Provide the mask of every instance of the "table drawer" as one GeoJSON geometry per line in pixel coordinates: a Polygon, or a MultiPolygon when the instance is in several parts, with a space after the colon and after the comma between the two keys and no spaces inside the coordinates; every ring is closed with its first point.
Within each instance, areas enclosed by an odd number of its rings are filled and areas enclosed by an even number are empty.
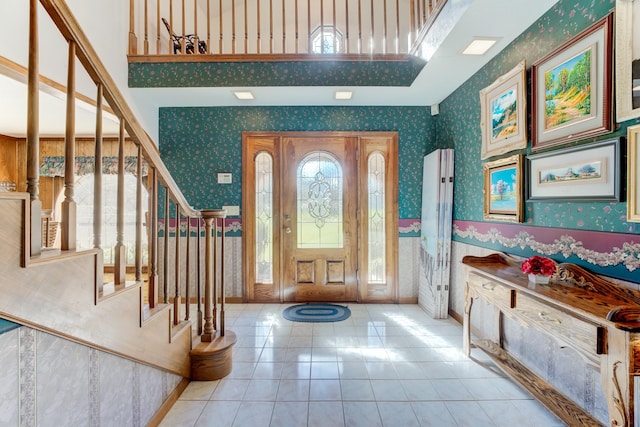
{"type": "Polygon", "coordinates": [[[477,296],[489,303],[504,308],[514,308],[515,290],[498,282],[492,280],[486,277],[471,273],[468,276],[468,282],[471,294],[477,296]]]}
{"type": "Polygon", "coordinates": [[[525,294],[518,293],[516,299],[516,312],[532,326],[547,332],[560,342],[567,345],[588,356],[594,356],[605,352],[605,328],[601,326],[579,318],[573,315],[525,294]]]}

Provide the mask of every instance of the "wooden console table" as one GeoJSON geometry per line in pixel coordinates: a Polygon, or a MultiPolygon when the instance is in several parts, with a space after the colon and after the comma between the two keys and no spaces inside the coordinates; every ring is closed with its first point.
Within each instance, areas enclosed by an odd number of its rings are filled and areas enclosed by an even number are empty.
{"type": "Polygon", "coordinates": [[[593,416],[530,370],[503,348],[503,317],[518,321],[521,325],[541,331],[554,339],[562,346],[571,347],[589,364],[600,370],[602,389],[607,402],[611,426],[634,426],[634,376],[640,376],[640,292],[622,287],[601,278],[574,264],[558,264],[556,272],[547,286],[528,282],[527,275],[521,272],[519,262],[502,254],[493,254],[486,257],[464,257],[462,262],[467,268],[463,330],[463,348],[468,357],[473,344],[489,354],[495,362],[568,425],[602,425],[593,416]],[[495,328],[488,337],[471,342],[471,307],[477,297],[493,306],[496,319],[495,328]]]}

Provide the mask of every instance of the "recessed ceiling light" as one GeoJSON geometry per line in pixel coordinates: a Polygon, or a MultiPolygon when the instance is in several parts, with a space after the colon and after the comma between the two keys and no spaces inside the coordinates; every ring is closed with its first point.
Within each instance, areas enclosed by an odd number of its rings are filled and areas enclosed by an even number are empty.
{"type": "Polygon", "coordinates": [[[336,91],[335,94],[334,98],[337,100],[349,100],[352,98],[353,94],[353,92],[351,91],[336,91]]]}
{"type": "Polygon", "coordinates": [[[234,91],[233,93],[237,99],[242,100],[251,100],[255,99],[254,95],[249,91],[234,91]]]}
{"type": "Polygon", "coordinates": [[[477,38],[471,41],[471,42],[462,52],[463,55],[483,55],[500,39],[496,38],[477,38]]]}

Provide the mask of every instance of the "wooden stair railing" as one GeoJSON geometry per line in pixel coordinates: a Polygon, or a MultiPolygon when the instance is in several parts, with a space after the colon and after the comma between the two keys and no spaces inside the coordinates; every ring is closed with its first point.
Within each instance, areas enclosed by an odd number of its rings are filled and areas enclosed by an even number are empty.
{"type": "Polygon", "coordinates": [[[130,0],[129,45],[128,56],[169,55],[183,56],[179,60],[192,60],[201,55],[208,56],[198,60],[215,60],[224,56],[224,61],[256,55],[263,56],[261,60],[296,55],[321,59],[319,55],[331,55],[332,59],[394,55],[417,54],[427,32],[444,6],[447,0],[300,0],[283,0],[279,4],[269,1],[206,0],[206,4],[196,0],[182,0],[180,7],[174,8],[173,0],[130,0]],[[142,21],[136,19],[136,12],[143,15],[142,21]],[[161,27],[161,23],[168,29],[168,35],[161,27]]]}
{"type": "MultiPolygon", "coordinates": [[[[209,271],[222,261],[218,258],[205,257],[211,250],[210,227],[204,232],[207,242],[206,251],[201,250],[201,225],[210,212],[215,212],[215,218],[224,218],[224,211],[208,211],[206,216],[189,205],[162,161],[156,146],[139,124],[115,83],[98,57],[64,0],[30,0],[27,143],[27,196],[0,197],[0,212],[13,217],[23,211],[25,224],[9,237],[0,249],[2,256],[23,247],[20,256],[8,257],[0,263],[0,271],[12,278],[11,301],[26,300],[22,305],[0,304],[0,316],[188,377],[192,374],[190,353],[200,342],[200,335],[207,331],[205,342],[216,341],[217,336],[224,337],[224,297],[220,314],[205,303],[203,312],[201,305],[202,286],[206,295],[217,294],[218,280],[201,280],[201,264],[209,271]],[[64,199],[62,206],[60,248],[43,250],[41,216],[42,204],[39,198],[39,170],[40,160],[39,105],[38,2],[42,5],[68,44],[67,117],[65,128],[65,146],[64,199]],[[75,146],[76,59],[96,84],[96,127],[94,156],[93,249],[78,250],[76,231],[77,219],[74,189],[75,146]],[[104,283],[102,268],[103,148],[102,122],[104,100],[120,120],[118,147],[117,224],[113,281],[104,283]],[[135,213],[134,280],[127,280],[127,248],[124,242],[125,184],[125,140],[135,143],[137,156],[134,174],[136,175],[135,213]],[[143,282],[143,218],[146,218],[149,241],[146,293],[143,282]],[[144,186],[142,169],[146,166],[148,170],[146,182],[149,199],[146,216],[142,198],[144,186]],[[204,319],[219,316],[221,331],[210,331],[204,319]],[[192,288],[197,296],[197,319],[191,318],[192,288]],[[136,324],[125,324],[137,306],[136,324]],[[193,249],[192,222],[196,222],[197,238],[193,249]],[[31,291],[25,285],[38,282],[37,291],[31,291]],[[170,231],[172,213],[175,225],[173,240],[170,231]],[[160,258],[159,231],[161,231],[163,252],[160,258]],[[43,305],[48,307],[48,313],[38,312],[43,305]],[[159,194],[164,196],[164,206],[160,205],[159,194]],[[13,242],[21,235],[25,242],[13,242]],[[184,239],[181,232],[184,223],[186,231],[184,239]],[[129,307],[120,314],[118,307],[129,307]],[[100,328],[93,326],[101,320],[100,328]],[[192,322],[198,325],[193,332],[192,322]],[[48,283],[40,283],[45,276],[48,283]],[[163,217],[163,228],[158,222],[163,217]]],[[[224,346],[213,348],[208,343],[198,354],[199,364],[213,357],[218,378],[231,370],[230,350],[236,336],[228,331],[224,346]]],[[[220,274],[220,292],[224,295],[224,285],[220,274]]],[[[214,227],[214,243],[219,229],[214,227]]]]}

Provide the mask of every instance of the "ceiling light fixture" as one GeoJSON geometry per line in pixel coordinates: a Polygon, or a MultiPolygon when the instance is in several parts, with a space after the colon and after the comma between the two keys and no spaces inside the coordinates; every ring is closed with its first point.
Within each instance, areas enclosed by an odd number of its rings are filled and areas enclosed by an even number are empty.
{"type": "Polygon", "coordinates": [[[500,39],[496,38],[477,38],[472,40],[469,44],[461,53],[464,55],[483,55],[500,39]]]}
{"type": "Polygon", "coordinates": [[[251,91],[233,91],[233,93],[237,99],[242,100],[251,100],[256,99],[251,91]]]}
{"type": "Polygon", "coordinates": [[[336,91],[334,97],[337,100],[348,100],[352,99],[353,93],[352,91],[336,91]]]}

